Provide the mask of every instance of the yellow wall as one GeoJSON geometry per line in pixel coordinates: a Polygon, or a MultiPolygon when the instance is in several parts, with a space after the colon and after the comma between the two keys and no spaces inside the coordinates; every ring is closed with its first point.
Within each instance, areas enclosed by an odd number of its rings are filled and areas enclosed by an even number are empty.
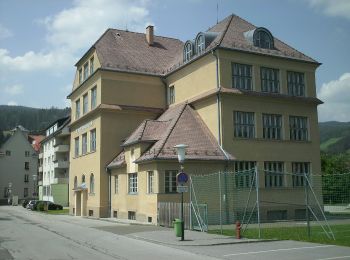
{"type": "Polygon", "coordinates": [[[175,94],[175,104],[183,102],[209,90],[217,88],[216,77],[216,61],[214,56],[210,54],[205,56],[192,63],[191,63],[170,75],[166,79],[168,87],[173,86],[174,84],[175,94]]]}

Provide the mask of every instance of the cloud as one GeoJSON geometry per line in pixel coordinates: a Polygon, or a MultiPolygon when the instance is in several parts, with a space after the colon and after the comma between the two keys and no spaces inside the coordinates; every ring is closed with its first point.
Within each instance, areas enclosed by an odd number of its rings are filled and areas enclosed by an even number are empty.
{"type": "Polygon", "coordinates": [[[0,39],[3,39],[8,38],[13,36],[13,34],[9,29],[4,26],[5,25],[0,24],[0,39]]]}
{"type": "Polygon", "coordinates": [[[316,9],[321,11],[327,15],[329,16],[340,17],[350,19],[350,1],[348,0],[306,0],[309,2],[310,6],[316,9]]]}
{"type": "Polygon", "coordinates": [[[9,101],[7,104],[7,105],[12,106],[17,106],[18,105],[17,102],[13,101],[9,101]]]}
{"type": "Polygon", "coordinates": [[[18,95],[22,93],[23,93],[23,86],[21,85],[15,84],[17,85],[7,86],[4,88],[5,93],[7,93],[11,95],[18,95]]]}
{"type": "Polygon", "coordinates": [[[350,73],[344,73],[339,79],[331,81],[327,83],[323,84],[318,93],[318,97],[325,102],[324,104],[319,106],[319,117],[320,121],[350,121],[350,101],[350,73]]]}
{"type": "Polygon", "coordinates": [[[77,59],[81,57],[83,52],[87,50],[108,27],[125,28],[127,24],[129,30],[143,31],[146,23],[149,19],[149,14],[148,9],[149,1],[145,0],[75,0],[71,8],[63,10],[55,15],[46,17],[40,20],[38,23],[45,27],[46,31],[47,50],[43,50],[38,52],[29,51],[20,56],[11,56],[7,49],[0,49],[0,70],[25,71],[52,70],[56,71],[73,65],[77,59]]]}

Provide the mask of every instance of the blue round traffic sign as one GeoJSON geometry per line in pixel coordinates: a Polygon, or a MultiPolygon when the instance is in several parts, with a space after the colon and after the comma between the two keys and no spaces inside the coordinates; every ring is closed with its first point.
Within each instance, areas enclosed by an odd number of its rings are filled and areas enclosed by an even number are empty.
{"type": "Polygon", "coordinates": [[[183,184],[187,182],[188,180],[188,176],[185,172],[181,172],[177,174],[177,182],[183,184]]]}

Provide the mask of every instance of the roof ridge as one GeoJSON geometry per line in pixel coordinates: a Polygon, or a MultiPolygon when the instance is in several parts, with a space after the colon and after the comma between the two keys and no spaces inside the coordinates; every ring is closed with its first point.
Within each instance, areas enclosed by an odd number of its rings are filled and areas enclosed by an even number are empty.
{"type": "Polygon", "coordinates": [[[225,29],[217,45],[217,46],[221,45],[222,41],[226,34],[228,30],[229,26],[230,26],[234,16],[235,15],[231,14],[231,17],[228,23],[227,24],[225,29]]]}
{"type": "Polygon", "coordinates": [[[139,142],[142,138],[147,125],[148,120],[146,120],[148,119],[144,120],[144,126],[142,131],[138,139],[139,142]]]}
{"type": "MultiPolygon", "coordinates": [[[[141,34],[145,35],[145,33],[133,31],[119,29],[117,28],[110,28],[108,29],[113,30],[120,31],[130,33],[141,34]]],[[[158,37],[170,39],[177,40],[181,42],[183,42],[180,39],[172,37],[165,36],[159,35],[154,34],[155,37],[158,37]]]]}
{"type": "Polygon", "coordinates": [[[173,124],[170,128],[170,130],[169,130],[167,135],[160,147],[158,153],[153,157],[158,157],[166,142],[169,138],[177,123],[183,113],[185,109],[188,104],[186,103],[184,103],[182,108],[179,114],[173,124]]]}

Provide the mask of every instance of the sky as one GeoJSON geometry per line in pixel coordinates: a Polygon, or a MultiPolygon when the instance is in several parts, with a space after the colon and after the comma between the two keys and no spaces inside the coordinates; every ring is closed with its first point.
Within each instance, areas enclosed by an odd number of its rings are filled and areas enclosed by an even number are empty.
{"type": "Polygon", "coordinates": [[[216,24],[217,18],[221,20],[233,13],[256,25],[268,28],[274,36],[300,51],[322,63],[316,74],[317,96],[325,103],[319,107],[319,121],[350,121],[350,0],[185,0],[25,0],[0,0],[0,105],[20,105],[40,108],[55,107],[63,108],[71,104],[65,97],[70,93],[75,72],[74,64],[89,48],[107,28],[127,29],[131,31],[144,32],[147,25],[152,23],[155,27],[155,34],[179,39],[183,41],[194,38],[198,32],[203,31],[216,24]]]}

